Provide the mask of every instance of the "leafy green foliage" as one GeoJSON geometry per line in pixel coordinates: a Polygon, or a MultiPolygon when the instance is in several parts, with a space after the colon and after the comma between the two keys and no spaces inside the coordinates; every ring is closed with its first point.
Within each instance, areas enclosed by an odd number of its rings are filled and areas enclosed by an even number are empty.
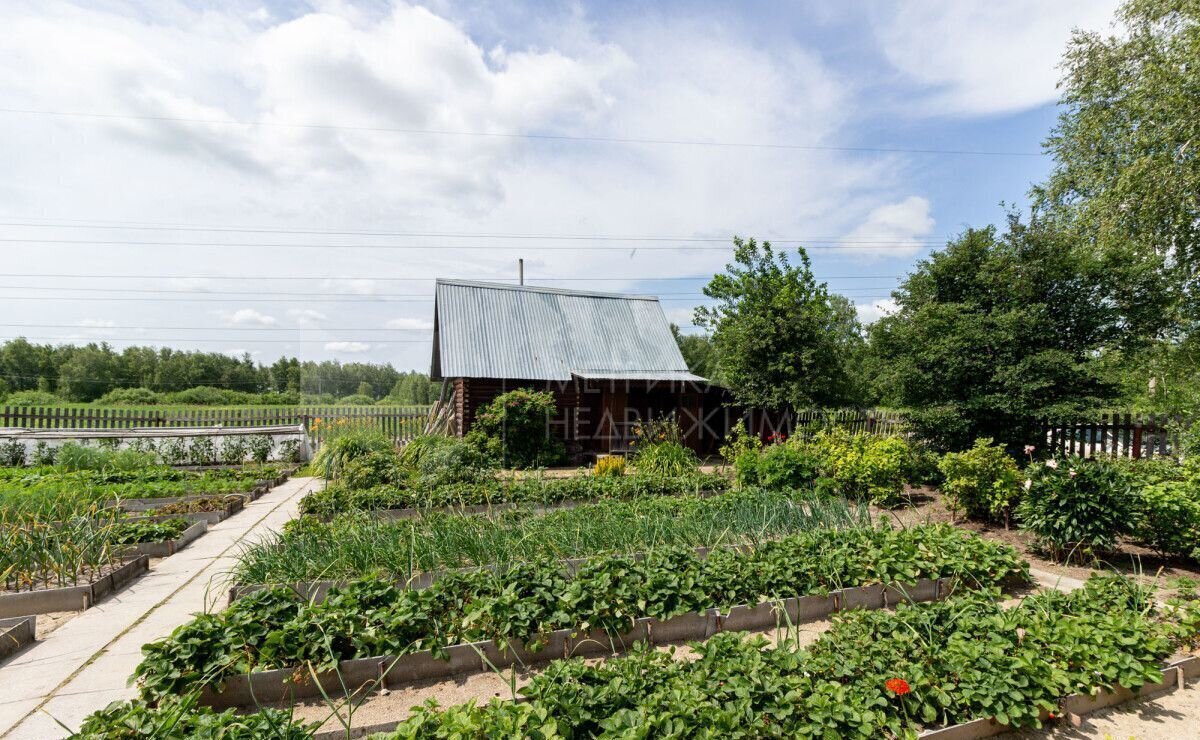
{"type": "Polygon", "coordinates": [[[1020,496],[1022,477],[1014,459],[1002,446],[993,444],[991,439],[977,439],[973,447],[963,453],[948,453],[941,458],[940,469],[944,477],[942,489],[954,507],[963,509],[969,517],[987,520],[1002,520],[1007,524],[1012,508],[1020,496]]]}
{"type": "Polygon", "coordinates": [[[117,545],[159,542],[165,542],[177,539],[191,525],[187,520],[180,518],[174,518],[161,521],[118,521],[113,525],[111,535],[113,543],[117,545]]]}
{"type": "Polygon", "coordinates": [[[0,464],[10,467],[23,467],[26,463],[27,451],[25,443],[21,440],[15,439],[11,439],[0,443],[0,464]]]}
{"type": "Polygon", "coordinates": [[[963,583],[987,586],[1028,578],[1028,565],[1010,548],[943,525],[896,529],[817,530],[762,543],[751,551],[717,550],[701,561],[689,548],[662,548],[642,557],[612,556],[589,559],[569,574],[555,562],[533,561],[498,569],[450,572],[426,589],[408,591],[379,580],[363,580],[333,591],[319,605],[305,601],[289,588],[268,589],[236,602],[223,612],[203,615],[143,649],[144,660],[135,673],[148,699],[195,689],[255,668],[308,664],[329,669],[342,659],[440,649],[461,642],[491,640],[501,647],[519,641],[538,646],[553,629],[603,629],[615,635],[628,631],[639,616],[666,618],[711,607],[750,603],[870,583],[910,583],[918,579],[955,576],[963,583]]]}
{"type": "Polygon", "coordinates": [[[990,717],[1012,726],[1040,726],[1039,712],[1056,709],[1063,695],[1109,689],[1118,684],[1134,688],[1161,679],[1160,663],[1180,642],[1188,628],[1155,611],[1131,582],[1098,576],[1070,596],[1039,593],[1006,610],[986,596],[961,596],[936,604],[902,605],[895,611],[853,611],[835,616],[833,627],[806,650],[788,641],[774,648],[764,639],[721,634],[693,647],[698,657],[683,662],[664,652],[641,648],[629,656],[589,666],[579,659],[553,663],[521,691],[526,701],[450,707],[424,706],[386,738],[485,737],[493,727],[514,728],[520,736],[547,737],[655,736],[760,738],[915,737],[920,730],[990,717]],[[902,679],[902,694],[887,688],[894,679],[902,679]]]}
{"type": "Polygon", "coordinates": [[[396,455],[392,441],[379,430],[368,426],[348,425],[336,426],[332,424],[313,461],[313,465],[326,479],[335,480],[343,473],[349,463],[358,458],[374,453],[385,456],[390,454],[394,459],[396,455]]]}
{"type": "Polygon", "coordinates": [[[556,413],[555,401],[552,393],[535,391],[528,389],[517,389],[499,395],[487,405],[479,409],[466,439],[499,461],[501,466],[522,469],[555,465],[566,459],[563,442],[554,435],[550,423],[556,413]]]}
{"type": "Polygon", "coordinates": [[[1016,511],[1022,527],[1032,533],[1039,544],[1055,556],[1093,557],[1113,549],[1119,536],[1127,532],[1136,510],[1137,502],[1129,481],[1118,466],[1099,460],[1091,461],[1072,458],[1063,461],[1053,460],[1029,466],[1026,471],[1030,483],[1016,511]]]}
{"type": "Polygon", "coordinates": [[[146,470],[156,466],[155,455],[148,453],[144,453],[129,449],[116,451],[84,446],[74,443],[66,443],[58,449],[56,468],[62,471],[71,472],[88,470],[133,471],[146,470]]]}
{"type": "Polygon", "coordinates": [[[1200,560],[1200,477],[1189,481],[1167,481],[1148,485],[1140,490],[1138,505],[1138,514],[1133,530],[1134,537],[1140,542],[1162,554],[1200,560]]]}
{"type": "Polygon", "coordinates": [[[809,258],[803,249],[798,250],[799,264],[791,265],[785,252],[776,252],[769,243],[735,238],[734,261],[706,285],[703,292],[716,303],[696,308],[694,324],[709,329],[717,357],[717,373],[744,406],[782,410],[822,406],[838,407],[858,402],[858,392],[850,367],[852,358],[862,344],[861,331],[852,304],[839,296],[834,296],[812,275],[809,258]]]}
{"type": "Polygon", "coordinates": [[[176,698],[171,696],[154,707],[139,701],[116,702],[88,716],[77,733],[69,736],[74,739],[139,740],[146,737],[161,740],[260,740],[265,737],[277,740],[308,740],[317,726],[294,722],[290,711],[262,708],[252,714],[239,714],[233,709],[220,712],[197,704],[194,697],[176,698]]]}
{"type": "Polygon", "coordinates": [[[775,490],[790,490],[810,487],[820,473],[822,458],[813,447],[791,441],[769,445],[758,449],[747,449],[738,455],[734,463],[736,479],[739,486],[758,486],[775,490]]]}
{"type": "Polygon", "coordinates": [[[912,448],[903,437],[854,434],[835,429],[818,433],[810,443],[821,457],[821,472],[835,491],[852,500],[866,500],[881,506],[893,506],[901,503],[904,486],[913,468],[912,448]]]}
{"type": "Polygon", "coordinates": [[[969,230],[916,267],[894,294],[899,309],[871,326],[871,346],[878,390],[885,403],[908,409],[906,416],[915,433],[941,450],[964,450],[979,438],[991,438],[1014,452],[1036,437],[1041,418],[1080,418],[1115,397],[1117,389],[1104,375],[1099,358],[1103,350],[1137,338],[1118,294],[1124,289],[1101,259],[1039,222],[1023,225],[1014,215],[1002,235],[992,227],[969,230]]]}
{"type": "Polygon", "coordinates": [[[339,482],[303,497],[300,507],[303,514],[326,516],[348,511],[361,510],[466,506],[507,503],[553,504],[568,501],[585,501],[605,499],[626,500],[645,497],[717,492],[729,488],[729,480],[718,474],[697,474],[675,478],[638,475],[615,477],[599,477],[584,475],[559,478],[524,478],[512,480],[498,480],[489,476],[486,480],[429,486],[420,477],[405,479],[392,486],[355,490],[339,482]]]}

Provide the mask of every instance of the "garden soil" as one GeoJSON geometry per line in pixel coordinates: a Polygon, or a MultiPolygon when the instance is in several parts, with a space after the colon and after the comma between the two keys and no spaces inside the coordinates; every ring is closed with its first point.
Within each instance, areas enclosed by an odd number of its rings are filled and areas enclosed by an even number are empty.
{"type": "Polygon", "coordinates": [[[1151,699],[1109,708],[1084,716],[1081,727],[1058,726],[1044,729],[1007,733],[999,737],[1005,740],[1079,739],[1114,740],[1187,740],[1200,737],[1200,683],[1192,681],[1186,689],[1151,699]]]}

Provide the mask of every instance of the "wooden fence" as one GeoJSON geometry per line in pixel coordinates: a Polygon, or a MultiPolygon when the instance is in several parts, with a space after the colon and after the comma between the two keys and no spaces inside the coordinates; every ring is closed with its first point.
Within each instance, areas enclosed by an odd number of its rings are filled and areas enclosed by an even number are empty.
{"type": "Polygon", "coordinates": [[[127,408],[67,407],[15,407],[5,406],[0,414],[0,427],[43,429],[117,429],[183,427],[235,427],[304,425],[318,441],[330,426],[343,419],[376,424],[395,441],[410,439],[424,430],[429,410],[426,406],[407,407],[285,406],[202,408],[163,408],[147,407],[127,408]],[[312,424],[317,419],[322,419],[322,424],[312,424]]]}
{"type": "Polygon", "coordinates": [[[902,413],[896,411],[877,409],[816,409],[794,412],[766,412],[759,410],[747,411],[745,418],[749,429],[765,441],[771,440],[774,434],[788,438],[798,435],[805,439],[822,429],[835,427],[856,434],[870,434],[889,435],[901,432],[903,427],[902,413]]]}
{"type": "Polygon", "coordinates": [[[1185,426],[1183,417],[1161,414],[1141,414],[1112,412],[1101,414],[1093,420],[1070,422],[1043,421],[1043,443],[1047,453],[1055,455],[1077,455],[1083,457],[1138,458],[1171,457],[1180,455],[1180,436],[1185,426]]]}

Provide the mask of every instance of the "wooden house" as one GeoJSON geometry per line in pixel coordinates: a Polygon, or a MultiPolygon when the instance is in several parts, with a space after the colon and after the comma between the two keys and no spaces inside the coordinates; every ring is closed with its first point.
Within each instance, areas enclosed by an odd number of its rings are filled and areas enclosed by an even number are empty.
{"type": "Polygon", "coordinates": [[[657,297],[440,279],[436,285],[431,378],[443,381],[443,400],[453,406],[453,429],[459,436],[469,431],[478,409],[506,391],[521,386],[554,394],[557,412],[551,423],[552,433],[561,437],[576,460],[600,453],[627,452],[634,424],[642,420],[674,416],[680,423],[687,445],[702,453],[714,452],[728,428],[727,392],[688,370],[657,297]]]}

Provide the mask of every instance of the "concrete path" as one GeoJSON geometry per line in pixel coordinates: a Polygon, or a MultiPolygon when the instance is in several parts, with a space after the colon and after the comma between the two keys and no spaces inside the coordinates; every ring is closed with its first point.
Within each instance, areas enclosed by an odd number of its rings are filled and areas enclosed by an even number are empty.
{"type": "Polygon", "coordinates": [[[132,698],[136,692],[126,684],[141,659],[141,645],[167,635],[196,612],[223,608],[226,599],[225,578],[236,562],[242,547],[275,531],[297,515],[300,497],[323,484],[319,479],[297,477],[249,504],[242,512],[210,528],[207,534],[180,552],[157,563],[148,575],[68,622],[28,650],[0,667],[0,738],[7,740],[41,740],[64,737],[79,727],[84,717],[113,701],[132,698]]]}

